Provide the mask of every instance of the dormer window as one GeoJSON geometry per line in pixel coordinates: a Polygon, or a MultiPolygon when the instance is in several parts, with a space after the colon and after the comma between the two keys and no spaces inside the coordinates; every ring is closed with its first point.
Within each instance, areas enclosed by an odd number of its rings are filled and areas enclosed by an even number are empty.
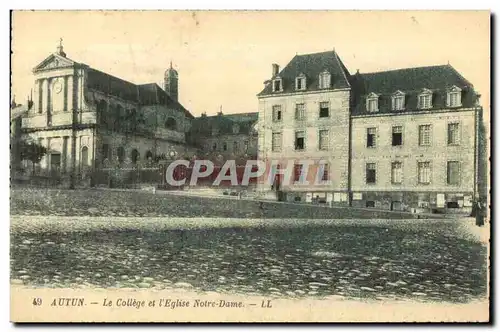
{"type": "Polygon", "coordinates": [[[283,91],[282,79],[278,77],[272,81],[272,84],[273,92],[279,92],[283,91]]]}
{"type": "Polygon", "coordinates": [[[447,96],[447,106],[450,107],[460,107],[462,104],[461,99],[461,95],[462,91],[459,87],[455,86],[454,86],[448,91],[447,96]]]}
{"type": "Polygon", "coordinates": [[[319,74],[319,88],[322,89],[327,89],[331,87],[331,74],[326,70],[319,74]]]}
{"type": "Polygon", "coordinates": [[[397,111],[404,110],[405,106],[405,95],[403,92],[398,90],[392,96],[392,109],[393,111],[397,111]]]}
{"type": "Polygon", "coordinates": [[[297,78],[296,76],[295,85],[295,89],[298,90],[305,90],[306,88],[306,79],[305,75],[301,73],[297,78]]]}
{"type": "Polygon", "coordinates": [[[419,96],[418,97],[418,108],[421,109],[428,109],[432,108],[432,91],[428,89],[423,89],[419,96]]]}
{"type": "Polygon", "coordinates": [[[239,125],[238,124],[234,124],[232,128],[233,134],[238,134],[240,129],[239,125]]]}
{"type": "Polygon", "coordinates": [[[378,112],[378,101],[379,97],[378,95],[374,93],[370,93],[367,97],[366,102],[366,108],[368,112],[378,112]]]}

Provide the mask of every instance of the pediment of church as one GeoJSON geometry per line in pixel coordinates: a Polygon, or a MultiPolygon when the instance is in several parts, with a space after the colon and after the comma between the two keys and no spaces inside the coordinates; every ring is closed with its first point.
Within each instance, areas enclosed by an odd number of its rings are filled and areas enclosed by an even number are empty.
{"type": "Polygon", "coordinates": [[[54,69],[71,67],[74,66],[75,62],[69,59],[64,57],[57,54],[52,54],[44,60],[32,70],[35,72],[54,69]]]}

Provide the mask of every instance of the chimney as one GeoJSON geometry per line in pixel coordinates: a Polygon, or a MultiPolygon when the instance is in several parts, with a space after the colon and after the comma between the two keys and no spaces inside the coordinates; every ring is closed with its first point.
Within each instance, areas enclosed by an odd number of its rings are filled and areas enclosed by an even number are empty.
{"type": "Polygon", "coordinates": [[[274,63],[273,65],[272,63],[272,77],[276,77],[274,76],[278,75],[279,71],[279,65],[274,63]]]}
{"type": "Polygon", "coordinates": [[[360,73],[359,69],[357,69],[356,74],[359,75],[360,73]]]}
{"type": "Polygon", "coordinates": [[[203,112],[201,115],[201,117],[206,117],[207,116],[206,112],[203,112]]]}

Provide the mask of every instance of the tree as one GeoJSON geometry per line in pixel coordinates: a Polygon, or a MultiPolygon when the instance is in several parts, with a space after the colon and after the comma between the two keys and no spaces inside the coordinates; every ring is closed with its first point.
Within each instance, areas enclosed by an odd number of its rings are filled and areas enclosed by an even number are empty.
{"type": "Polygon", "coordinates": [[[47,148],[37,143],[29,141],[20,141],[19,148],[21,160],[28,160],[32,162],[33,174],[35,173],[35,165],[39,163],[43,157],[47,154],[47,148]]]}

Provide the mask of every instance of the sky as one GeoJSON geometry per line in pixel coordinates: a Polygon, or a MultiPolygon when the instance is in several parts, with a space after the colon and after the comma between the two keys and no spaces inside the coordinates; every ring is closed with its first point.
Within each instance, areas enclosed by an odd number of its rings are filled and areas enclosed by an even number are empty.
{"type": "Polygon", "coordinates": [[[61,37],[68,58],[137,84],[155,82],[162,86],[164,72],[169,66],[170,60],[179,74],[179,101],[197,117],[203,112],[214,115],[221,107],[224,113],[256,112],[258,104],[256,95],[262,90],[264,81],[271,77],[272,63],[277,63],[283,68],[295,55],[326,51],[335,49],[350,72],[354,74],[358,68],[362,73],[393,69],[451,63],[482,95],[481,101],[485,109],[489,109],[490,71],[490,14],[486,11],[250,11],[243,12],[205,11],[15,11],[12,20],[12,46],[11,69],[12,91],[18,103],[24,103],[34,84],[32,69],[57,49],[61,37]]]}

